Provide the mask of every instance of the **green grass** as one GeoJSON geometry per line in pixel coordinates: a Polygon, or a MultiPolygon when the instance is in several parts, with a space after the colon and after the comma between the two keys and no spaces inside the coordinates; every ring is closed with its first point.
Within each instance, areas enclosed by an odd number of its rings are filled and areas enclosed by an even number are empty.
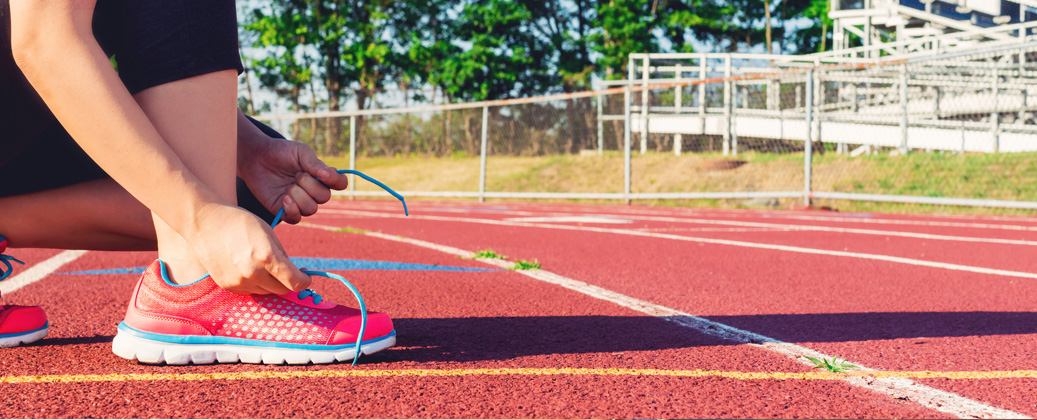
{"type": "Polygon", "coordinates": [[[827,359],[825,358],[819,359],[808,356],[803,356],[815,364],[814,368],[822,368],[832,372],[846,372],[855,369],[859,369],[860,367],[852,364],[844,360],[842,362],[837,358],[827,359]]]}
{"type": "Polygon", "coordinates": [[[369,232],[369,231],[362,229],[347,226],[339,229],[335,230],[335,232],[344,233],[365,234],[369,232]]]}
{"type": "MultiPolygon", "coordinates": [[[[816,191],[986,199],[1037,201],[1037,189],[1032,184],[1037,178],[1037,153],[963,154],[918,151],[905,155],[891,156],[887,153],[854,157],[829,152],[815,157],[812,169],[812,187],[816,191]]],[[[803,189],[803,155],[753,152],[742,153],[736,158],[725,157],[718,153],[687,153],[679,157],[669,153],[652,151],[644,155],[634,153],[631,163],[633,192],[643,193],[666,192],[798,191],[803,189]]],[[[623,154],[607,150],[603,155],[519,156],[492,156],[488,158],[487,191],[528,192],[617,193],[624,191],[623,154]]],[[[440,158],[424,156],[388,157],[362,157],[357,157],[357,168],[398,190],[425,191],[478,191],[480,160],[476,157],[454,156],[440,158]]],[[[891,203],[820,200],[814,204],[851,212],[1035,214],[1032,210],[939,206],[891,203]]],[[[709,200],[642,200],[634,203],[664,206],[759,208],[783,208],[802,205],[800,199],[765,200],[713,199],[709,200]]],[[[326,159],[331,166],[348,167],[348,158],[335,157],[326,159]]],[[[358,179],[357,190],[376,191],[378,187],[358,179]]],[[[614,200],[581,200],[585,203],[618,203],[614,200]]],[[[535,200],[541,202],[575,200],[535,200]]]]}
{"type": "Polygon", "coordinates": [[[507,259],[504,255],[499,254],[495,252],[491,249],[485,249],[478,252],[468,259],[507,259]]]}
{"type": "Polygon", "coordinates": [[[508,269],[513,270],[537,270],[541,269],[541,264],[535,260],[531,262],[525,260],[521,260],[513,264],[515,265],[508,269]]]}

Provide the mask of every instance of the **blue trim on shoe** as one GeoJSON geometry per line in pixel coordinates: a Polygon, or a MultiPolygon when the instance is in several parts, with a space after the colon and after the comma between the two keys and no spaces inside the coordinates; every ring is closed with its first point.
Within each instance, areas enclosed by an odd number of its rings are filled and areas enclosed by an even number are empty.
{"type": "Polygon", "coordinates": [[[160,266],[161,278],[166,284],[170,286],[179,288],[186,287],[193,285],[207,278],[211,276],[208,273],[196,280],[190,283],[182,284],[177,284],[170,281],[168,275],[167,270],[167,266],[164,261],[158,260],[160,266]]]}
{"type": "Polygon", "coordinates": [[[46,330],[49,326],[49,321],[42,327],[34,330],[16,333],[4,334],[0,334],[0,338],[8,338],[22,336],[32,334],[41,331],[46,330]]]}
{"type": "MultiPolygon", "coordinates": [[[[349,349],[355,347],[356,343],[337,345],[325,345],[284,343],[262,340],[215,336],[187,335],[177,335],[161,334],[142,331],[128,326],[125,322],[121,322],[118,327],[119,333],[124,333],[147,340],[171,344],[198,345],[236,345],[252,347],[259,347],[289,349],[316,350],[330,350],[349,349]]],[[[374,343],[396,335],[395,329],[387,335],[364,341],[359,344],[363,345],[374,343]]]]}

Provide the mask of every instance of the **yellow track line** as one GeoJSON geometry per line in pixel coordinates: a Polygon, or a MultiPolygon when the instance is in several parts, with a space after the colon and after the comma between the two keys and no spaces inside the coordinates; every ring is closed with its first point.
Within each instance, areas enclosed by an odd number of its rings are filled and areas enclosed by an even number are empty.
{"type": "Polygon", "coordinates": [[[897,378],[994,379],[1037,378],[1037,370],[991,371],[866,371],[839,373],[824,371],[802,372],[750,372],[699,370],[623,369],[613,368],[502,368],[498,369],[452,369],[344,370],[281,371],[133,374],[6,376],[0,376],[0,383],[6,384],[29,383],[70,383],[148,381],[187,381],[322,378],[385,377],[405,377],[494,376],[542,376],[555,375],[677,377],[691,378],[698,377],[711,377],[744,380],[837,380],[849,377],[897,378]]]}

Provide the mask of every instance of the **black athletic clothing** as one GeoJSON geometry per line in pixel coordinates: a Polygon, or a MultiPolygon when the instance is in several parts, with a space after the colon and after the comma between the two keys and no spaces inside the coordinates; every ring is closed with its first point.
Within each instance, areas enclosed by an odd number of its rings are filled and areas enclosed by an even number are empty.
{"type": "MultiPolygon", "coordinates": [[[[101,48],[117,62],[119,76],[131,94],[166,83],[217,71],[235,69],[240,73],[243,69],[238,50],[236,8],[234,0],[97,0],[92,23],[94,36],[101,48]]],[[[9,0],[0,0],[0,197],[47,190],[108,176],[78,146],[55,118],[15,64],[11,50],[10,8],[9,0]]],[[[239,202],[254,213],[273,218],[265,211],[239,180],[239,202]]],[[[256,122],[267,134],[277,134],[273,130],[256,122]]]]}

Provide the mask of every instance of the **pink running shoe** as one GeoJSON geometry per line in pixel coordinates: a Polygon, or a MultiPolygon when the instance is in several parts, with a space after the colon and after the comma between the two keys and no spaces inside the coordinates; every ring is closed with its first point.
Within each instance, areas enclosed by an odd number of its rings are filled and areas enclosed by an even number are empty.
{"type": "MultiPolygon", "coordinates": [[[[395,345],[396,337],[392,322],[385,313],[368,313],[365,329],[361,310],[346,307],[323,301],[321,296],[310,290],[280,295],[242,295],[222,290],[207,276],[191,284],[177,285],[169,282],[164,262],[156,260],[146,269],[131,298],[125,319],[118,327],[118,333],[113,342],[113,353],[124,358],[150,364],[166,363],[172,365],[222,363],[304,364],[309,363],[320,364],[353,360],[361,354],[371,354],[395,345]],[[363,339],[358,340],[361,330],[363,339]]],[[[327,273],[308,272],[337,278],[344,279],[327,273]]]]}
{"type": "MultiPolygon", "coordinates": [[[[49,325],[44,311],[38,306],[8,306],[0,305],[0,348],[12,347],[37,341],[46,336],[49,331],[49,325]]],[[[3,254],[7,246],[6,238],[0,235],[0,261],[7,269],[0,268],[0,281],[6,279],[13,269],[11,262],[23,263],[12,257],[3,254]]]]}

